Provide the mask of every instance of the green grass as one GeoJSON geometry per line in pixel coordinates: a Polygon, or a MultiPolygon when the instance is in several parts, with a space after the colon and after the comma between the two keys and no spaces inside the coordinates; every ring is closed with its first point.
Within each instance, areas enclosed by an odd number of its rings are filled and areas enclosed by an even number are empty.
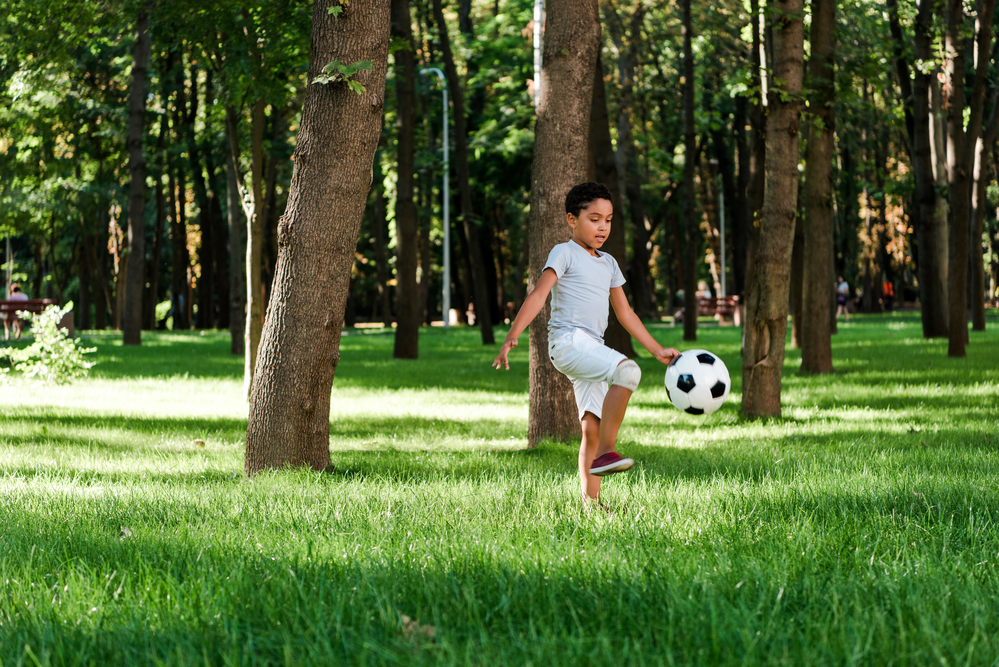
{"type": "MultiPolygon", "coordinates": [[[[145,335],[142,348],[123,348],[114,334],[87,336],[99,352],[90,379],[54,388],[11,379],[0,391],[0,664],[394,664],[569,665],[776,664],[993,665],[999,661],[999,338],[994,317],[987,333],[972,333],[967,360],[946,359],[946,341],[923,341],[916,315],[853,319],[834,337],[835,375],[799,378],[797,351],[787,354],[783,419],[749,423],[738,416],[739,334],[734,328],[703,328],[697,345],[721,354],[735,377],[734,394],[719,413],[699,420],[667,406],[661,367],[643,353],[644,383],[633,398],[618,447],[639,461],[633,472],[608,479],[604,492],[612,514],[582,512],[576,500],[575,447],[552,443],[525,451],[527,404],[526,335],[508,373],[489,368],[496,349],[481,347],[476,330],[423,331],[420,361],[393,362],[391,334],[352,332],[345,337],[332,399],[333,472],[282,471],[247,480],[241,476],[246,407],[242,398],[241,359],[229,356],[226,333],[145,335]],[[417,620],[421,629],[408,631],[402,616],[417,620]]],[[[659,341],[682,348],[679,328],[653,327],[659,341]]]]}

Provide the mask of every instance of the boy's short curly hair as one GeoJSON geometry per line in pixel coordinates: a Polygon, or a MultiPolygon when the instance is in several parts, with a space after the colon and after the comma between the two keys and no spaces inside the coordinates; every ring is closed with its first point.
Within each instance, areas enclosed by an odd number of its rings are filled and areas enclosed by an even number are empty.
{"type": "Polygon", "coordinates": [[[600,183],[590,182],[585,182],[575,186],[567,193],[565,201],[565,212],[571,214],[577,218],[581,211],[586,208],[594,201],[601,199],[605,199],[613,204],[613,200],[610,192],[606,186],[600,183]]]}

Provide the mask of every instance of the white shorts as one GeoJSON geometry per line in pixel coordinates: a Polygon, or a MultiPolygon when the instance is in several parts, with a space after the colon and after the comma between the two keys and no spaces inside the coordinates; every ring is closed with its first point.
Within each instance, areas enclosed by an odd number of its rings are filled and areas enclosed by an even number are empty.
{"type": "Polygon", "coordinates": [[[572,382],[580,420],[587,411],[593,414],[601,419],[603,402],[608,390],[608,385],[618,365],[628,359],[625,355],[608,347],[580,329],[575,329],[570,333],[563,334],[549,342],[549,355],[555,368],[568,377],[572,382]]]}

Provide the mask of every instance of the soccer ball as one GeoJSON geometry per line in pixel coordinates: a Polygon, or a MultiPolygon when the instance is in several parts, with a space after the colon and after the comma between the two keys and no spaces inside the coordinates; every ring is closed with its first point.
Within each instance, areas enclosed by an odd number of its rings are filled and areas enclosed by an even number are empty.
{"type": "Polygon", "coordinates": [[[719,357],[705,350],[696,349],[684,351],[670,362],[665,375],[665,385],[668,397],[673,405],[679,409],[694,415],[709,415],[723,404],[730,392],[731,382],[729,373],[725,365],[719,357]]]}

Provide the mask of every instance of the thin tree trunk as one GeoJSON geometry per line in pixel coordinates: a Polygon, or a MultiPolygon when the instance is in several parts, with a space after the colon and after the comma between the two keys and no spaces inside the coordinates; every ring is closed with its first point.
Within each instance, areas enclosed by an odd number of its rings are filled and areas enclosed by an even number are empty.
{"type": "Polygon", "coordinates": [[[246,317],[246,300],[243,278],[242,232],[243,227],[240,179],[238,172],[239,149],[238,144],[236,115],[232,107],[226,107],[227,161],[227,221],[229,237],[229,275],[230,343],[230,352],[234,355],[244,354],[245,344],[244,329],[246,317]]]}
{"type": "MultiPolygon", "coordinates": [[[[608,111],[601,59],[598,51],[594,76],[593,91],[589,130],[589,149],[591,160],[590,173],[587,178],[605,184],[614,199],[615,205],[620,206],[621,202],[618,184],[616,159],[611,140],[608,111]]],[[[630,333],[622,326],[611,307],[605,337],[606,345],[631,358],[637,358],[630,333]]],[[[602,250],[612,255],[620,266],[626,266],[626,246],[624,221],[620,218],[612,223],[610,232],[602,250]]],[[[519,263],[518,281],[523,274],[523,265],[519,263]]],[[[521,294],[518,290],[518,309],[521,294]]]]}
{"type": "MultiPolygon", "coordinates": [[[[632,128],[632,108],[634,104],[634,74],[641,44],[641,30],[647,8],[642,2],[636,2],[631,18],[627,43],[616,9],[608,7],[607,11],[612,37],[617,48],[617,62],[620,85],[617,126],[617,177],[623,185],[627,198],[629,218],[631,223],[633,260],[630,266],[621,263],[629,269],[630,285],[636,313],[642,317],[649,318],[655,316],[655,301],[650,272],[651,253],[649,248],[650,232],[646,227],[646,214],[641,188],[642,182],[632,128]]],[[[624,215],[618,215],[618,223],[624,223],[624,215]]],[[[622,200],[617,206],[623,211],[624,207],[622,200]]]]}
{"type": "Polygon", "coordinates": [[[999,94],[993,94],[991,114],[982,137],[976,143],[972,202],[973,208],[972,216],[971,251],[972,263],[972,329],[977,332],[986,330],[985,311],[985,272],[982,242],[986,204],[986,192],[989,181],[988,174],[990,169],[991,147],[995,145],[997,132],[999,128],[999,94]]]}
{"type": "Polygon", "coordinates": [[[754,263],[759,237],[765,190],[766,152],[766,137],[767,123],[763,101],[761,69],[763,65],[761,54],[763,47],[763,41],[761,36],[759,0],[750,0],[752,46],[750,79],[753,90],[760,91],[758,100],[751,102],[748,115],[750,128],[749,180],[747,194],[747,203],[749,207],[747,214],[747,237],[745,249],[745,276],[743,284],[743,300],[748,299],[749,287],[754,271],[754,263]]]}
{"type": "MultiPolygon", "coordinates": [[[[532,177],[530,235],[530,289],[536,286],[553,245],[569,240],[570,235],[564,209],[565,196],[572,187],[585,180],[592,91],[600,37],[599,13],[596,0],[548,0],[546,29],[540,81],[541,86],[537,109],[532,177]],[[573,91],[573,95],[563,95],[561,91],[573,91]]],[[[530,325],[530,393],[528,443],[532,447],[546,439],[566,440],[578,437],[580,430],[571,382],[554,368],[547,354],[547,323],[551,307],[547,305],[530,325]]]]}
{"type": "Polygon", "coordinates": [[[683,93],[685,152],[683,184],[684,198],[683,208],[685,239],[684,266],[684,297],[683,340],[690,342],[697,341],[697,330],[699,306],[697,292],[696,268],[700,250],[697,235],[696,206],[695,196],[696,140],[694,120],[694,67],[692,45],[691,0],[681,0],[681,12],[683,43],[683,70],[684,74],[683,93]]]}
{"type": "Polygon", "coordinates": [[[142,304],[145,287],[145,207],[146,167],[143,146],[143,129],[146,104],[146,77],[151,48],[151,40],[149,32],[151,2],[147,2],[138,15],[134,48],[134,57],[130,85],[129,120],[127,143],[129,155],[128,254],[129,271],[126,275],[123,336],[123,344],[128,345],[141,345],[142,316],[143,312],[142,304]]]}
{"type": "Polygon", "coordinates": [[[384,327],[390,328],[394,320],[392,312],[392,302],[389,284],[390,274],[388,263],[387,242],[387,234],[388,230],[384,192],[384,178],[380,161],[382,157],[376,152],[373,168],[373,203],[371,220],[378,285],[378,305],[379,315],[384,327]]]}
{"type": "Polygon", "coordinates": [[[979,4],[977,46],[979,55],[970,100],[970,115],[966,130],[964,123],[965,98],[964,79],[965,46],[967,42],[962,34],[966,22],[961,0],[947,0],[947,31],[945,37],[945,69],[948,79],[949,91],[947,108],[948,128],[947,160],[948,164],[952,259],[949,269],[950,323],[948,357],[965,357],[968,338],[967,321],[967,280],[968,276],[970,197],[975,148],[981,133],[988,71],[990,62],[994,0],[981,0],[979,4]]]}
{"type": "Polygon", "coordinates": [[[733,236],[732,269],[732,294],[744,295],[746,260],[746,249],[748,241],[748,229],[750,216],[749,205],[750,162],[748,137],[745,128],[748,121],[746,96],[738,96],[735,100],[735,111],[733,123],[736,142],[737,162],[736,193],[732,221],[733,236]]]}
{"type": "Polygon", "coordinates": [[[153,239],[153,246],[148,267],[148,281],[149,285],[146,295],[144,321],[146,330],[156,330],[156,319],[155,308],[158,300],[159,278],[162,250],[162,241],[166,216],[166,205],[162,182],[165,169],[165,159],[164,155],[165,139],[168,129],[167,118],[165,112],[161,117],[159,137],[157,143],[157,168],[155,178],[156,216],[153,239]]]}
{"type": "Polygon", "coordinates": [[[804,256],[804,233],[802,215],[797,215],[795,222],[793,235],[790,282],[791,336],[790,345],[791,349],[800,349],[802,345],[802,322],[804,301],[803,296],[804,256]]]}
{"type": "Polygon", "coordinates": [[[257,355],[263,325],[264,311],[262,280],[262,251],[264,240],[264,212],[266,207],[263,190],[263,141],[265,100],[261,98],[254,103],[252,117],[252,210],[247,217],[246,268],[246,308],[244,372],[244,391],[248,397],[251,393],[257,355]]]}
{"type": "Polygon", "coordinates": [[[444,19],[441,0],[433,0],[435,20],[437,24],[445,70],[454,109],[456,174],[458,179],[463,225],[468,247],[471,276],[474,290],[476,323],[479,325],[483,344],[492,346],[495,342],[492,326],[490,300],[485,274],[486,266],[482,257],[477,220],[473,210],[468,160],[467,136],[465,116],[463,89],[456,70],[446,23],[444,19]]]}
{"type": "Polygon", "coordinates": [[[79,295],[76,306],[78,315],[75,319],[79,330],[88,330],[92,328],[91,323],[90,311],[91,307],[90,286],[93,270],[90,258],[90,248],[91,238],[87,231],[85,218],[82,214],[79,221],[81,232],[80,252],[78,258],[79,282],[79,295]]]}
{"type": "Polygon", "coordinates": [[[834,108],[835,96],[834,60],[835,48],[835,0],[812,0],[811,53],[809,61],[809,75],[812,94],[809,107],[812,115],[807,130],[804,195],[804,234],[802,296],[802,356],[801,373],[829,373],[833,372],[831,342],[831,321],[830,296],[834,291],[833,186],[832,188],[835,120],[834,108]]]}
{"type": "Polygon", "coordinates": [[[768,9],[773,14],[773,78],[770,82],[767,121],[767,157],[765,199],[759,239],[754,260],[755,267],[746,306],[745,341],[743,353],[743,411],[748,417],[779,416],[781,411],[780,397],[788,310],[789,270],[798,196],[799,118],[804,63],[803,58],[804,33],[802,0],[775,0],[768,9]]]}
{"type": "Polygon", "coordinates": [[[389,40],[390,0],[353,0],[338,17],[328,14],[326,3],[314,3],[309,80],[294,157],[294,167],[288,204],[278,228],[279,253],[269,312],[261,340],[250,401],[245,463],[246,474],[287,465],[306,465],[315,470],[325,469],[330,463],[329,441],[331,388],[339,358],[339,343],[359,230],[372,179],[372,163],[380,132],[389,40]],[[373,62],[373,71],[359,73],[355,79],[367,88],[360,96],[342,82],[320,84],[313,82],[331,60],[373,62]]]}
{"type": "MultiPolygon", "coordinates": [[[[416,206],[414,201],[416,96],[415,82],[416,72],[409,0],[392,0],[392,39],[402,47],[394,52],[397,107],[397,177],[395,215],[397,240],[396,268],[398,323],[395,332],[393,356],[398,359],[414,359],[418,358],[420,321],[419,302],[419,286],[417,281],[419,224],[416,206]]],[[[487,303],[477,299],[477,316],[483,316],[482,311],[488,311],[487,303]]],[[[456,103],[456,114],[461,114],[456,103]]]]}

